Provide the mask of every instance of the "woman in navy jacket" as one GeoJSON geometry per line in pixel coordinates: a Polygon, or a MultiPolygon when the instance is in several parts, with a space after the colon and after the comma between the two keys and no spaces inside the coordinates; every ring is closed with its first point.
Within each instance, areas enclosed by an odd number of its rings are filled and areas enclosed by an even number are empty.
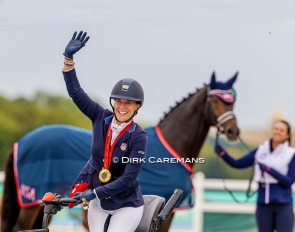
{"type": "Polygon", "coordinates": [[[129,231],[134,231],[137,227],[142,217],[144,204],[142,195],[139,184],[138,175],[141,169],[145,155],[147,142],[147,135],[143,129],[133,121],[133,117],[137,114],[138,110],[142,105],[144,100],[144,94],[141,85],[135,80],[126,78],[116,83],[111,93],[110,100],[113,112],[103,108],[86,94],[80,86],[74,66],[73,54],[82,48],[88,40],[87,33],[81,31],[78,35],[76,31],[66,48],[64,54],[65,55],[63,73],[69,95],[80,110],[92,121],[93,133],[91,152],[91,157],[83,168],[73,184],[75,193],[75,187],[82,183],[88,183],[88,190],[75,194],[74,198],[78,200],[76,205],[80,204],[85,199],[89,202],[88,221],[90,231],[105,231],[104,228],[108,228],[108,232],[129,231]]]}
{"type": "Polygon", "coordinates": [[[294,217],[292,193],[292,185],[295,180],[295,149],[289,146],[291,139],[291,129],[289,123],[283,120],[280,120],[274,124],[272,132],[272,138],[266,141],[257,148],[239,159],[234,159],[217,143],[215,147],[215,152],[226,162],[233,167],[238,168],[246,168],[255,165],[254,174],[254,180],[258,182],[258,193],[256,213],[256,219],[259,232],[272,232],[276,230],[278,232],[293,232],[294,217]]]}

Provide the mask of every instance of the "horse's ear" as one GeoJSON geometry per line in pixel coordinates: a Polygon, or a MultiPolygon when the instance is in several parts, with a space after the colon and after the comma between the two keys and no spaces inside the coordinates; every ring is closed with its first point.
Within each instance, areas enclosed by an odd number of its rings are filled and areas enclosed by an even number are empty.
{"type": "Polygon", "coordinates": [[[216,79],[214,70],[211,76],[210,87],[212,89],[214,89],[216,86],[216,79]]]}
{"type": "Polygon", "coordinates": [[[228,79],[227,84],[231,89],[233,85],[236,80],[238,75],[238,70],[233,77],[229,80],[228,79]]]}

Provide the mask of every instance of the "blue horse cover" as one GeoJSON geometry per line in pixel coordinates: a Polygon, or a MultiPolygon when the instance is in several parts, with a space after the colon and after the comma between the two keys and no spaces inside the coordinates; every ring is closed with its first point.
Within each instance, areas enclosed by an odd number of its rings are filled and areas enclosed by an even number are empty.
{"type": "Polygon", "coordinates": [[[50,192],[57,193],[62,195],[69,191],[74,180],[82,168],[89,158],[91,153],[90,148],[92,137],[91,131],[71,126],[63,125],[51,125],[49,126],[43,126],[34,130],[22,137],[19,141],[14,144],[14,170],[17,193],[18,198],[18,202],[21,207],[30,207],[38,204],[46,192],[50,192]]]}
{"type": "MultiPolygon", "coordinates": [[[[91,150],[92,132],[88,130],[66,125],[51,125],[40,127],[23,136],[19,141],[14,144],[14,170],[18,201],[19,205],[24,208],[38,205],[46,192],[52,192],[62,195],[71,190],[71,186],[80,171],[91,155],[91,150]]],[[[183,197],[176,208],[191,208],[193,204],[193,198],[194,194],[191,179],[192,170],[188,165],[181,163],[155,163],[156,159],[172,158],[179,156],[167,143],[161,133],[159,127],[150,127],[145,129],[148,135],[148,142],[146,156],[146,161],[150,160],[151,162],[145,162],[139,176],[141,190],[144,195],[158,195],[164,197],[167,202],[177,187],[183,190],[183,197]]]]}

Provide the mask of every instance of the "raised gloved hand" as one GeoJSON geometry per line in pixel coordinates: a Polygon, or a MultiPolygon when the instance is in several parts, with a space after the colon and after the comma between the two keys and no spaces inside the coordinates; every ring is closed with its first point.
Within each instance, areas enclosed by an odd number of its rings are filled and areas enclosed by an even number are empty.
{"type": "MultiPolygon", "coordinates": [[[[70,198],[73,198],[74,197],[76,193],[83,192],[88,189],[88,184],[85,182],[84,182],[80,184],[75,184],[73,189],[71,193],[70,194],[70,198]]],[[[73,208],[75,204],[73,203],[69,203],[68,206],[69,208],[73,208]]]]}
{"type": "Polygon", "coordinates": [[[261,171],[264,172],[269,172],[270,171],[270,167],[269,167],[264,164],[260,163],[258,163],[261,171]]]}
{"type": "Polygon", "coordinates": [[[95,198],[96,196],[93,190],[89,189],[88,189],[84,192],[82,192],[76,193],[74,197],[72,198],[77,200],[77,202],[75,204],[75,206],[80,204],[82,203],[82,199],[85,198],[87,202],[88,202],[95,198]]]}
{"type": "Polygon", "coordinates": [[[76,38],[77,32],[74,32],[73,36],[69,43],[68,44],[65,49],[65,52],[63,54],[65,57],[73,59],[73,54],[74,54],[78,51],[84,46],[85,46],[86,42],[88,41],[90,37],[88,35],[86,38],[87,32],[80,31],[77,37],[76,38]]]}
{"type": "Polygon", "coordinates": [[[219,142],[216,142],[215,145],[214,149],[215,153],[219,155],[219,156],[223,156],[225,154],[225,150],[217,143],[219,142]]]}

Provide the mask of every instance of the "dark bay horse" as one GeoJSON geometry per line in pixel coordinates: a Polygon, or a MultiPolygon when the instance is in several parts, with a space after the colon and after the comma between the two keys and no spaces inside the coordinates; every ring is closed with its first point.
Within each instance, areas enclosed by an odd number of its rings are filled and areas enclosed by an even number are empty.
{"type": "MultiPolygon", "coordinates": [[[[197,162],[193,159],[197,157],[207,136],[210,127],[214,126],[224,133],[229,140],[236,140],[239,135],[239,130],[236,119],[233,113],[233,109],[235,98],[235,92],[232,86],[237,77],[237,73],[225,83],[216,82],[215,74],[212,73],[210,85],[206,85],[192,94],[190,94],[169,111],[155,128],[154,133],[149,134],[151,128],[147,128],[149,139],[147,151],[147,159],[152,156],[157,157],[162,153],[156,143],[154,138],[158,137],[161,142],[173,157],[179,160],[184,160],[182,168],[171,163],[176,160],[172,159],[169,165],[160,161],[160,163],[148,162],[144,164],[139,177],[143,194],[154,194],[162,196],[167,199],[169,193],[173,192],[173,188],[177,187],[184,190],[184,197],[190,193],[186,191],[187,186],[190,182],[190,175],[185,175],[183,169],[186,169],[191,175],[193,172],[193,165],[197,162]]],[[[173,213],[166,223],[161,225],[160,232],[168,231],[173,217],[173,213]]]]}
{"type": "MultiPolygon", "coordinates": [[[[149,136],[145,163],[139,177],[143,194],[150,194],[162,196],[167,199],[173,192],[175,188],[180,188],[185,190],[184,198],[179,207],[188,206],[186,199],[189,199],[191,191],[191,183],[190,176],[193,172],[193,166],[198,160],[196,159],[205,140],[211,126],[215,126],[226,135],[229,140],[233,140],[237,139],[239,135],[239,131],[233,109],[235,98],[235,93],[232,87],[237,77],[237,73],[226,82],[217,82],[213,73],[211,77],[211,82],[182,100],[173,107],[155,127],[145,128],[149,136]]],[[[41,228],[42,214],[42,208],[37,204],[27,207],[21,207],[19,204],[19,198],[20,190],[17,190],[15,183],[16,178],[13,168],[16,162],[12,152],[6,164],[4,188],[4,192],[2,200],[1,217],[1,226],[2,232],[8,232],[36,228],[41,228]]],[[[40,149],[44,152],[56,147],[58,142],[62,143],[65,146],[75,147],[79,142],[68,144],[65,141],[69,139],[65,136],[59,136],[56,135],[51,138],[53,142],[40,149]]],[[[168,221],[160,227],[159,231],[163,232],[169,229],[173,216],[172,214],[168,221]]],[[[23,192],[26,198],[33,196],[31,189],[25,188],[23,192]]],[[[86,154],[85,163],[88,159],[91,153],[87,154],[90,148],[91,139],[87,139],[88,150],[83,153],[86,154]]],[[[57,175],[62,176],[58,172],[62,170],[52,167],[51,173],[57,172],[57,175]]],[[[36,144],[45,139],[41,136],[33,142],[36,144]]],[[[56,157],[59,157],[61,151],[56,150],[56,157]]],[[[64,183],[63,187],[72,185],[69,183],[64,183]]],[[[76,169],[78,173],[82,166],[76,169]]],[[[47,158],[46,162],[53,163],[47,158]]],[[[67,171],[69,167],[63,167],[67,171]]],[[[61,193],[64,189],[56,192],[61,193]]],[[[82,137],[76,135],[78,139],[82,137]]]]}

